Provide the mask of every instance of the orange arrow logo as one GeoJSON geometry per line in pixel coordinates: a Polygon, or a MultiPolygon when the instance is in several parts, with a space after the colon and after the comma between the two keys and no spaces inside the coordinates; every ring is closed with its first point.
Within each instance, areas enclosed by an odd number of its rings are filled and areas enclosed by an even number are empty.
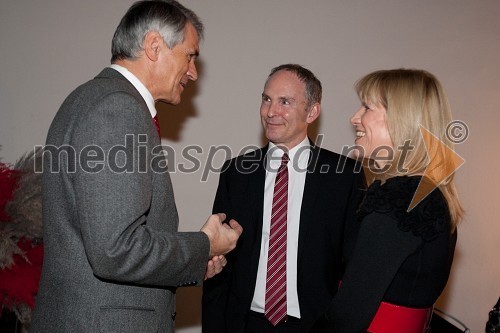
{"type": "Polygon", "coordinates": [[[426,168],[426,169],[408,209],[408,213],[410,211],[436,188],[446,179],[465,163],[465,160],[429,131],[420,124],[420,131],[425,143],[429,163],[426,168]]]}

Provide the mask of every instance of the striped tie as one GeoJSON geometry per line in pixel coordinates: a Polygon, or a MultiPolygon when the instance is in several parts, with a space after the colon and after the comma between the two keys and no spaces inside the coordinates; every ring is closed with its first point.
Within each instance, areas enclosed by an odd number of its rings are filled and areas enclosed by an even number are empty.
{"type": "Polygon", "coordinates": [[[265,316],[274,327],[286,317],[287,310],[286,297],[286,258],[287,236],[288,176],[287,164],[289,160],[289,156],[285,153],[282,158],[281,165],[278,171],[275,182],[272,208],[268,257],[265,302],[265,316]]]}

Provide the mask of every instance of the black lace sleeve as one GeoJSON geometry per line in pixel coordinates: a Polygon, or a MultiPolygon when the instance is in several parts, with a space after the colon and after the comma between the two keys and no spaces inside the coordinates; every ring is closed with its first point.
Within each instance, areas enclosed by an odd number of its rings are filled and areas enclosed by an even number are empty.
{"type": "Polygon", "coordinates": [[[403,176],[389,179],[382,185],[380,181],[375,181],[368,189],[362,204],[358,212],[358,218],[361,222],[368,215],[374,212],[389,215],[398,221],[398,226],[401,231],[411,231],[415,236],[420,237],[425,241],[428,242],[436,238],[441,232],[449,232],[449,224],[450,216],[446,201],[439,189],[435,189],[411,210],[407,211],[422,178],[417,176],[403,176]]]}

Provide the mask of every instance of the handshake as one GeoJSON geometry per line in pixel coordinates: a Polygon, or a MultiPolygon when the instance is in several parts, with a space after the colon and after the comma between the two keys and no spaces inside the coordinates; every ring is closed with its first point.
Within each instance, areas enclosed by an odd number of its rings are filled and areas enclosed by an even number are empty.
{"type": "Polygon", "coordinates": [[[221,272],[223,267],[228,263],[224,256],[226,254],[235,248],[239,237],[243,230],[239,223],[234,220],[230,220],[229,223],[222,223],[226,218],[226,214],[220,213],[218,214],[211,215],[201,229],[208,237],[210,242],[210,255],[211,259],[208,261],[206,274],[205,275],[205,279],[210,278],[221,272]]]}

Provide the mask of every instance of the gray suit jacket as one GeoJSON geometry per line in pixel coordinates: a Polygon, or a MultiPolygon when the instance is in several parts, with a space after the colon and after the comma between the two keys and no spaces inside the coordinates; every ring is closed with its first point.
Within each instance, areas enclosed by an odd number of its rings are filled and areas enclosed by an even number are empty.
{"type": "Polygon", "coordinates": [[[56,115],[49,130],[44,157],[43,192],[43,213],[45,253],[39,292],[37,297],[31,332],[172,332],[175,318],[175,291],[177,286],[202,284],[210,249],[208,237],[202,232],[177,232],[178,218],[170,178],[164,167],[165,158],[160,153],[160,141],[146,104],[136,89],[117,71],[107,67],[94,79],[77,88],[65,101],[56,115]]]}

